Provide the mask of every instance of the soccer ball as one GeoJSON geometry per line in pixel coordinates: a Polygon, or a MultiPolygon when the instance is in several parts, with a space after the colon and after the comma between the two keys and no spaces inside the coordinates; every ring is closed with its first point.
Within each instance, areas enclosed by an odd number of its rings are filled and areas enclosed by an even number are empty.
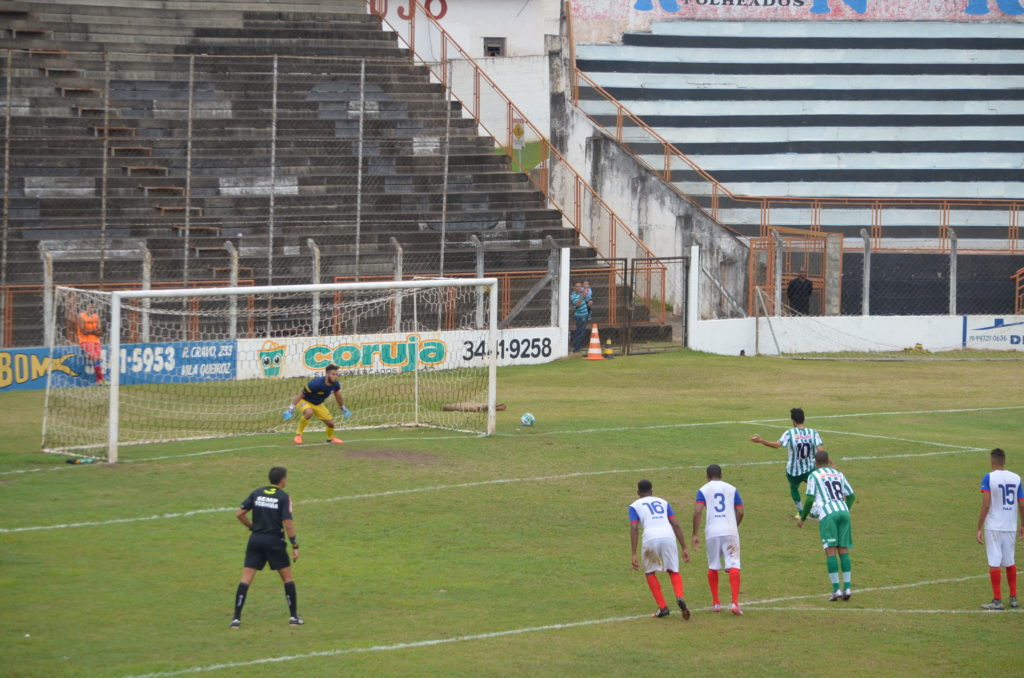
{"type": "Polygon", "coordinates": [[[530,413],[525,413],[520,418],[521,424],[528,427],[534,425],[535,421],[535,417],[530,413]]]}

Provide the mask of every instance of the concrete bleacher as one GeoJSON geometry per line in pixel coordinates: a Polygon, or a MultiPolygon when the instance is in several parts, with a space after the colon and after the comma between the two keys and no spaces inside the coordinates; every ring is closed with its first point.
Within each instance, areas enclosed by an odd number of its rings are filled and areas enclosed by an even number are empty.
{"type": "MultiPolygon", "coordinates": [[[[445,232],[446,271],[474,270],[473,236],[486,243],[488,269],[546,267],[549,237],[557,244],[574,246],[574,234],[522,173],[510,171],[508,162],[457,108],[448,113],[442,91],[365,9],[362,0],[287,3],[255,0],[210,2],[65,0],[61,2],[5,2],[0,17],[0,46],[11,51],[8,201],[8,284],[37,284],[41,281],[40,241],[141,238],[153,255],[154,269],[180,275],[185,263],[190,280],[227,280],[229,268],[225,240],[237,246],[246,278],[278,284],[309,282],[310,256],[305,242],[311,237],[326,249],[324,280],[352,273],[345,263],[359,227],[360,274],[392,270],[395,238],[407,252],[406,274],[436,273],[442,226],[445,232]],[[366,76],[363,116],[361,200],[357,197],[360,70],[364,57],[366,76]],[[450,128],[447,196],[441,172],[447,124],[450,128]]],[[[99,263],[85,261],[56,265],[58,284],[99,283],[99,263]]],[[[16,345],[38,342],[38,322],[30,322],[33,303],[15,311],[16,345]]],[[[0,78],[0,107],[9,100],[5,81],[0,78]]]]}
{"type": "MultiPolygon", "coordinates": [[[[622,44],[579,45],[576,50],[578,67],[734,194],[753,196],[954,199],[1011,199],[1024,197],[1024,34],[1016,24],[919,22],[737,22],[667,21],[654,24],[650,33],[622,35],[622,44]]],[[[1006,240],[1007,213],[979,207],[954,211],[950,224],[961,238],[1006,240]]],[[[909,206],[886,213],[885,236],[910,239],[935,236],[937,223],[935,203],[919,209],[909,206]]],[[[823,211],[821,229],[855,236],[871,221],[866,209],[831,209],[823,211]]],[[[720,211],[719,220],[748,235],[757,235],[761,216],[757,202],[746,207],[733,204],[720,211]]],[[[581,88],[581,107],[603,124],[615,127],[615,109],[590,88],[581,88]]],[[[649,143],[639,130],[626,128],[625,141],[654,168],[664,164],[660,145],[649,143]]],[[[685,171],[672,172],[674,184],[708,206],[708,186],[685,171]]],[[[807,209],[773,209],[771,224],[807,229],[807,209]]]]}

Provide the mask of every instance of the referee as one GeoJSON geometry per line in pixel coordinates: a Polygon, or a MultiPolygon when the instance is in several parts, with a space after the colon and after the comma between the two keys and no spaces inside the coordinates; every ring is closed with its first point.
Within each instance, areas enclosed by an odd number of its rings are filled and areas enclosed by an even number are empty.
{"type": "Polygon", "coordinates": [[[297,613],[296,590],[284,536],[286,532],[292,547],[292,559],[297,561],[299,556],[297,538],[293,524],[291,498],[284,490],[287,478],[287,469],[277,466],[270,469],[268,476],[270,485],[256,489],[244,500],[236,513],[237,519],[251,532],[247,547],[242,575],[236,594],[233,619],[230,624],[231,629],[240,627],[241,614],[249,587],[257,571],[262,569],[269,562],[271,569],[278,571],[283,583],[290,616],[289,623],[295,626],[305,623],[297,613]],[[252,511],[251,521],[247,515],[252,511]]]}

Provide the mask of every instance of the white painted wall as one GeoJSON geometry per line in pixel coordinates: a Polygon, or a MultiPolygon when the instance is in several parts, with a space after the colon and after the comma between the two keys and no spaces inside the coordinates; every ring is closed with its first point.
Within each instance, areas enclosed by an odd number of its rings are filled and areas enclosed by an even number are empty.
{"type": "MultiPolygon", "coordinates": [[[[545,55],[504,58],[480,58],[474,60],[525,117],[542,135],[547,136],[550,130],[549,63],[545,55]]],[[[496,137],[499,145],[505,145],[508,131],[507,106],[503,100],[482,84],[480,104],[481,110],[481,120],[486,130],[496,137]]],[[[453,93],[471,105],[466,98],[472,96],[474,86],[472,65],[465,61],[457,61],[452,64],[453,93]]],[[[525,126],[525,141],[537,140],[538,135],[532,132],[529,126],[525,126]]]]}
{"type": "MultiPolygon", "coordinates": [[[[716,320],[701,320],[697,301],[700,294],[699,286],[708,284],[701,274],[692,273],[689,287],[688,346],[693,349],[722,355],[759,354],[834,352],[844,351],[871,352],[900,350],[918,345],[932,352],[965,349],[1024,351],[1024,316],[838,316],[747,318],[716,320]]],[[[699,262],[700,253],[693,248],[690,262],[699,262]]],[[[691,272],[699,268],[691,263],[691,272]]]]}

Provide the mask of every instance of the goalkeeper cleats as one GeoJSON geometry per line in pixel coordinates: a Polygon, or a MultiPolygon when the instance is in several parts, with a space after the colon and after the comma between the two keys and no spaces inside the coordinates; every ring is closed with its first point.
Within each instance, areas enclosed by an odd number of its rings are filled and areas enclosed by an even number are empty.
{"type": "Polygon", "coordinates": [[[342,444],[345,442],[337,437],[334,437],[327,439],[326,443],[333,444],[342,444]]]}
{"type": "Polygon", "coordinates": [[[660,618],[669,616],[670,612],[669,607],[663,607],[651,615],[651,617],[656,618],[660,618]]]}
{"type": "Polygon", "coordinates": [[[677,603],[680,609],[682,616],[684,620],[689,620],[691,615],[690,611],[687,606],[685,600],[681,598],[677,598],[677,603]]]}
{"type": "Polygon", "coordinates": [[[297,445],[301,445],[303,442],[303,438],[301,434],[297,434],[294,438],[294,443],[297,445]]]}
{"type": "Polygon", "coordinates": [[[240,619],[235,618],[231,621],[229,625],[229,628],[239,628],[240,626],[240,619]]]}

